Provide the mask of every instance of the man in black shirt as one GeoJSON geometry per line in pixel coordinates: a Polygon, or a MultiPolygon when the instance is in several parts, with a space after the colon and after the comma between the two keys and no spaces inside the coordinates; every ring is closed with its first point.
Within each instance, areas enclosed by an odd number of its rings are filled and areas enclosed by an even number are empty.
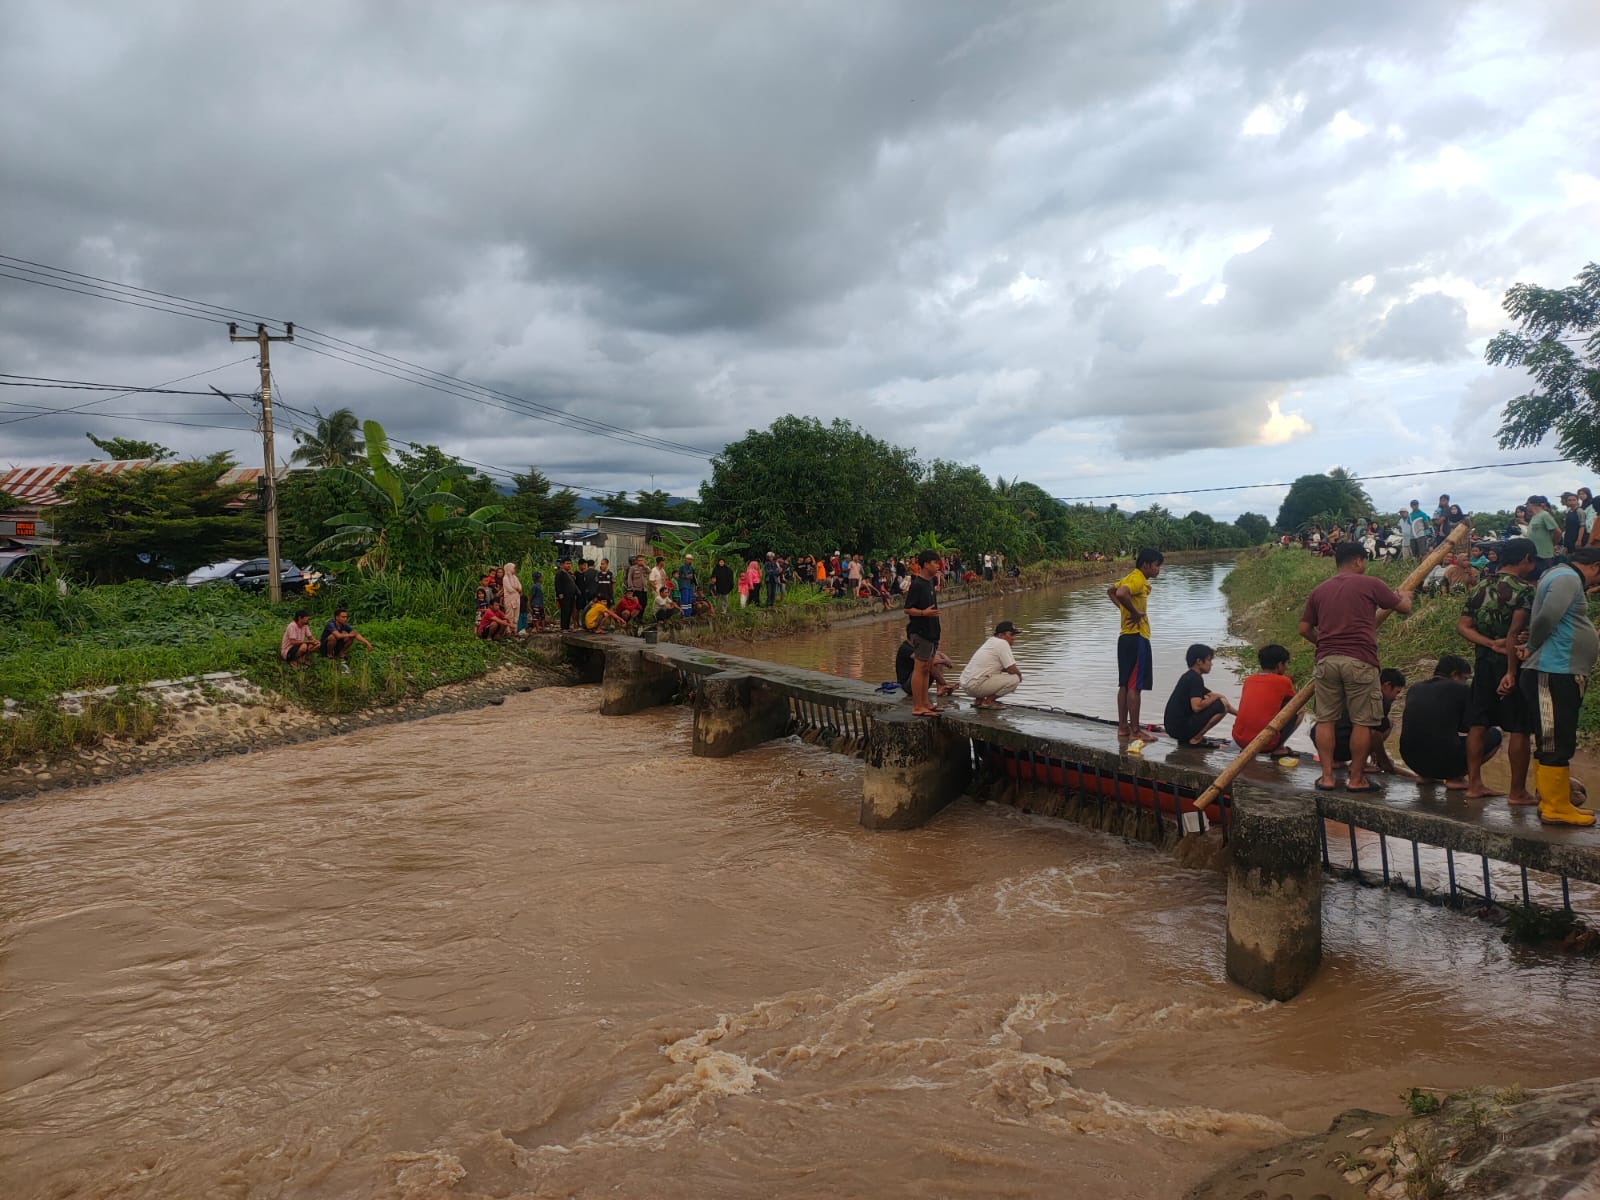
{"type": "Polygon", "coordinates": [[[353,629],[347,609],[340,608],[324,626],[321,641],[321,650],[324,656],[337,660],[342,669],[349,670],[345,661],[353,643],[359,642],[370,651],[374,648],[369,641],[353,629]]]}
{"type": "Polygon", "coordinates": [[[579,598],[578,582],[573,573],[573,567],[570,559],[562,559],[558,567],[554,582],[560,617],[560,628],[564,631],[570,629],[579,598]]]}
{"type": "Polygon", "coordinates": [[[576,580],[578,587],[578,610],[580,615],[595,598],[597,589],[597,573],[594,563],[590,560],[584,559],[581,572],[577,575],[576,580]]]}
{"type": "Polygon", "coordinates": [[[615,603],[615,578],[607,558],[601,558],[599,568],[595,575],[595,589],[589,600],[599,599],[609,607],[615,603]]]}
{"type": "MultiPolygon", "coordinates": [[[[1400,741],[1401,757],[1423,782],[1442,782],[1451,790],[1464,790],[1467,785],[1467,743],[1472,707],[1472,665],[1459,656],[1445,655],[1439,660],[1433,677],[1411,687],[1405,709],[1400,741]]],[[[1484,762],[1493,757],[1502,742],[1501,731],[1492,726],[1484,731],[1484,762]]]]}
{"type": "Polygon", "coordinates": [[[1187,671],[1180,677],[1166,705],[1164,723],[1167,732],[1183,745],[1210,749],[1220,745],[1205,736],[1227,713],[1236,713],[1236,709],[1224,696],[1206,688],[1204,677],[1213,666],[1214,650],[1206,644],[1191,644],[1186,653],[1187,671]]]}
{"type": "Polygon", "coordinates": [[[941,638],[940,614],[933,580],[940,557],[934,550],[924,550],[918,554],[912,579],[906,595],[904,609],[907,616],[907,639],[912,647],[914,666],[911,681],[913,715],[938,715],[943,709],[931,703],[928,695],[931,663],[941,638]]]}

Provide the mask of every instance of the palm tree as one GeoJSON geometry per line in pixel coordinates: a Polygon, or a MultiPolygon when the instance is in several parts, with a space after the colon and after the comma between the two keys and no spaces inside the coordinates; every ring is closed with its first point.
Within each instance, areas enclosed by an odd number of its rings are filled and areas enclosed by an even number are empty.
{"type": "Polygon", "coordinates": [[[351,409],[341,408],[326,416],[316,409],[316,427],[314,432],[295,430],[296,449],[290,461],[320,468],[348,468],[363,455],[363,443],[358,433],[358,421],[351,409]]]}
{"type": "Polygon", "coordinates": [[[486,505],[469,513],[451,490],[454,480],[469,476],[472,471],[458,463],[435,470],[409,485],[390,463],[388,437],[379,422],[369,420],[363,424],[368,474],[340,466],[323,468],[324,473],[351,486],[362,507],[327,519],[324,523],[336,531],[308,551],[313,555],[336,550],[363,551],[363,564],[382,574],[388,567],[422,569],[439,566],[446,545],[472,538],[481,550],[491,535],[514,532],[518,525],[500,519],[504,505],[486,505]]]}

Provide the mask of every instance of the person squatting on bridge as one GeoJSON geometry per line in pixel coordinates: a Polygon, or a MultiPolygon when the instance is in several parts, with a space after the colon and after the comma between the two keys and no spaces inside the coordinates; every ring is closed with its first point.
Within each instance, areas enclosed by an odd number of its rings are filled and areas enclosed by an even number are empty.
{"type": "Polygon", "coordinates": [[[1570,762],[1576,747],[1579,708],[1600,647],[1594,625],[1588,616],[1586,591],[1600,585],[1600,547],[1588,546],[1572,550],[1567,562],[1554,565],[1542,575],[1533,595],[1527,643],[1518,650],[1522,660],[1521,686],[1536,717],[1534,727],[1538,766],[1536,772],[1540,820],[1546,824],[1592,826],[1596,814],[1573,806],[1570,762]]]}
{"type": "Polygon", "coordinates": [[[1219,693],[1207,688],[1203,677],[1213,668],[1214,650],[1208,645],[1196,643],[1189,646],[1186,652],[1187,669],[1180,677],[1167,703],[1164,714],[1165,731],[1182,745],[1208,749],[1217,748],[1221,744],[1205,736],[1227,713],[1237,715],[1237,709],[1219,693]]]}
{"type": "MultiPolygon", "coordinates": [[[[1285,646],[1274,643],[1262,647],[1257,653],[1261,671],[1244,679],[1232,735],[1236,744],[1242,748],[1247,746],[1294,696],[1297,690],[1288,672],[1289,652],[1285,646]]],[[[1273,757],[1286,748],[1289,737],[1298,729],[1301,717],[1297,714],[1286,726],[1272,745],[1261,752],[1273,757]]]]}
{"type": "Polygon", "coordinates": [[[1379,611],[1411,612],[1413,598],[1409,592],[1396,592],[1381,580],[1364,574],[1368,557],[1361,542],[1343,542],[1335,549],[1336,573],[1313,589],[1307,598],[1298,626],[1299,635],[1316,646],[1313,701],[1316,709],[1315,741],[1320,757],[1321,776],[1314,786],[1324,792],[1338,787],[1334,774],[1335,724],[1348,714],[1353,726],[1346,792],[1371,794],[1382,790],[1365,775],[1374,730],[1384,719],[1377,649],[1377,620],[1379,611]]]}
{"type": "MultiPolygon", "coordinates": [[[[1463,790],[1468,786],[1469,742],[1474,700],[1471,665],[1462,657],[1447,654],[1439,658],[1432,677],[1413,686],[1408,697],[1400,739],[1400,753],[1406,764],[1425,783],[1440,783],[1450,790],[1463,790]]],[[[1482,731],[1479,741],[1481,759],[1492,758],[1502,743],[1501,729],[1490,727],[1482,731]]]]}
{"type": "Polygon", "coordinates": [[[961,674],[959,682],[961,689],[974,698],[976,709],[992,709],[1004,707],[999,698],[1013,693],[1022,681],[1022,673],[1015,660],[1012,649],[1016,635],[1020,632],[1013,622],[1006,620],[996,624],[993,635],[985,641],[973,655],[961,674]]]}
{"type": "Polygon", "coordinates": [[[1140,728],[1141,693],[1152,689],[1152,656],[1147,608],[1151,581],[1159,575],[1164,558],[1158,549],[1146,548],[1138,551],[1134,570],[1106,591],[1107,596],[1119,610],[1121,620],[1117,647],[1118,665],[1118,689],[1117,693],[1118,737],[1141,737],[1148,741],[1155,740],[1155,731],[1140,728]]]}

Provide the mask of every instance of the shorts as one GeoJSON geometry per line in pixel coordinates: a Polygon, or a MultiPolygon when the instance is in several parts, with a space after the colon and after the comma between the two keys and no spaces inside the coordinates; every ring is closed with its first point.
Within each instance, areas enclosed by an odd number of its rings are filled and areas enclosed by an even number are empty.
{"type": "Polygon", "coordinates": [[[1522,670],[1518,681],[1529,701],[1530,710],[1535,716],[1533,732],[1537,743],[1537,759],[1542,766],[1567,767],[1576,751],[1578,717],[1587,683],[1587,676],[1547,673],[1534,670],[1522,670]]]}
{"type": "Polygon", "coordinates": [[[937,643],[924,638],[916,634],[909,634],[908,638],[912,647],[913,658],[920,662],[931,662],[937,650],[937,643]]]}
{"type": "Polygon", "coordinates": [[[1119,634],[1117,649],[1119,687],[1130,690],[1151,691],[1153,682],[1153,660],[1150,640],[1141,634],[1119,634]]]}
{"type": "Polygon", "coordinates": [[[1469,705],[1469,726],[1497,727],[1507,734],[1530,734],[1534,731],[1533,713],[1526,695],[1520,687],[1512,689],[1508,695],[1501,697],[1497,690],[1505,669],[1503,661],[1498,664],[1481,660],[1475,665],[1469,705]]]}
{"type": "Polygon", "coordinates": [[[283,660],[287,663],[292,663],[296,661],[303,655],[308,653],[308,643],[292,643],[283,654],[283,660]]]}
{"type": "Polygon", "coordinates": [[[1353,725],[1375,728],[1382,724],[1384,717],[1378,667],[1347,656],[1331,655],[1316,662],[1313,675],[1315,709],[1317,723],[1335,723],[1347,717],[1353,725]]]}

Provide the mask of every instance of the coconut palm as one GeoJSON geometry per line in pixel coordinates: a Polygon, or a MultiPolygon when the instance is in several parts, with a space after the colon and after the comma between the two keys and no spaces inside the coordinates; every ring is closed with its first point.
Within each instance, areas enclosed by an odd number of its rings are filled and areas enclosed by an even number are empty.
{"type": "Polygon", "coordinates": [[[341,408],[326,416],[316,409],[316,429],[312,432],[296,429],[295,436],[297,447],[292,456],[292,461],[319,468],[348,468],[363,456],[363,444],[358,432],[358,422],[351,408],[341,408]]]}
{"type": "Polygon", "coordinates": [[[462,500],[450,492],[455,480],[470,476],[471,470],[459,464],[440,467],[409,485],[390,462],[388,437],[379,422],[369,420],[363,424],[368,474],[345,467],[324,467],[324,473],[350,486],[365,510],[353,509],[324,521],[336,531],[310,549],[312,555],[337,551],[363,551],[362,566],[378,573],[409,568],[426,570],[438,567],[450,556],[483,552],[491,535],[516,531],[517,524],[499,519],[504,505],[487,505],[467,513],[462,500]]]}

